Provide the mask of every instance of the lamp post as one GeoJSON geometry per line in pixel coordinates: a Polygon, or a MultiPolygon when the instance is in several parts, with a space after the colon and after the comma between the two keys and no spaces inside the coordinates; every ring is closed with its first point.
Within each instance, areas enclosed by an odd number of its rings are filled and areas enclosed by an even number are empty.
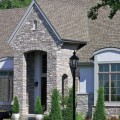
{"type": "Polygon", "coordinates": [[[76,114],[75,116],[76,112],[75,99],[75,70],[76,70],[79,59],[76,55],[76,52],[74,50],[73,54],[70,59],[70,66],[72,70],[73,76],[73,120],[77,119],[76,118],[76,114]]]}

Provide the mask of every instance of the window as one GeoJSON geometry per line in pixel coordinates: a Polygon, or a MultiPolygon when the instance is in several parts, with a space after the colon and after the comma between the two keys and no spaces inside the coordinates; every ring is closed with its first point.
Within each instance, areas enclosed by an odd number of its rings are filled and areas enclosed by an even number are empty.
{"type": "Polygon", "coordinates": [[[98,80],[99,86],[99,87],[103,87],[104,89],[104,93],[105,101],[111,102],[112,101],[120,101],[120,63],[112,63],[110,64],[99,64],[98,80]]]}
{"type": "Polygon", "coordinates": [[[42,73],[47,73],[47,54],[43,54],[45,55],[42,55],[42,73]]]}
{"type": "Polygon", "coordinates": [[[13,70],[0,70],[0,101],[12,101],[13,95],[13,70]]]}

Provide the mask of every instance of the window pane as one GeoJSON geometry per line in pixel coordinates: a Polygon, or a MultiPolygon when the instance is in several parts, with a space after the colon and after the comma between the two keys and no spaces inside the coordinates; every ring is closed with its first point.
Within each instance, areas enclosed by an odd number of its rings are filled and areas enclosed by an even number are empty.
{"type": "Polygon", "coordinates": [[[99,76],[99,86],[101,87],[105,86],[103,87],[109,87],[109,74],[100,73],[99,76]]]}
{"type": "Polygon", "coordinates": [[[9,75],[12,76],[13,76],[13,71],[9,71],[9,75]]]}
{"type": "Polygon", "coordinates": [[[99,74],[99,80],[103,80],[103,74],[99,74]]]}
{"type": "Polygon", "coordinates": [[[103,87],[104,85],[104,84],[103,80],[100,80],[99,83],[99,87],[103,87]]]}
{"type": "Polygon", "coordinates": [[[0,80],[0,101],[12,101],[13,95],[13,78],[11,77],[10,76],[8,80],[8,77],[4,76],[6,77],[1,77],[0,80]]]}
{"type": "Polygon", "coordinates": [[[111,94],[116,94],[116,88],[111,88],[111,94]]]}
{"type": "Polygon", "coordinates": [[[111,71],[120,71],[120,64],[111,64],[111,71]]]}
{"type": "Polygon", "coordinates": [[[104,87],[109,87],[109,81],[104,81],[104,87]]]}
{"type": "Polygon", "coordinates": [[[109,72],[109,64],[101,64],[103,65],[99,65],[99,72],[109,72]]]}
{"type": "Polygon", "coordinates": [[[120,73],[118,73],[117,76],[117,80],[120,80],[120,73]]]}
{"type": "Polygon", "coordinates": [[[113,64],[111,66],[111,71],[116,71],[116,66],[117,65],[113,64]]]}
{"type": "Polygon", "coordinates": [[[105,101],[109,101],[109,95],[104,95],[104,97],[105,101]]]}
{"type": "Polygon", "coordinates": [[[116,93],[119,94],[120,94],[120,88],[115,89],[117,90],[116,93]]]}
{"type": "Polygon", "coordinates": [[[117,74],[113,73],[112,75],[111,73],[111,80],[116,80],[117,78],[117,74]]]}
{"type": "Polygon", "coordinates": [[[117,87],[117,82],[115,81],[111,81],[111,87],[117,87]]]}
{"type": "Polygon", "coordinates": [[[116,95],[111,95],[111,101],[116,101],[116,95]]]}
{"type": "Polygon", "coordinates": [[[120,101],[120,95],[117,95],[116,97],[116,101],[120,101]]]}
{"type": "Polygon", "coordinates": [[[104,88],[104,94],[109,94],[109,88],[104,88]]]}
{"type": "Polygon", "coordinates": [[[109,74],[104,74],[104,80],[109,80],[109,74]]]}
{"type": "Polygon", "coordinates": [[[42,55],[42,73],[47,73],[47,54],[43,54],[45,55],[42,55]]]}
{"type": "Polygon", "coordinates": [[[120,81],[117,81],[117,87],[120,87],[120,81]]]}

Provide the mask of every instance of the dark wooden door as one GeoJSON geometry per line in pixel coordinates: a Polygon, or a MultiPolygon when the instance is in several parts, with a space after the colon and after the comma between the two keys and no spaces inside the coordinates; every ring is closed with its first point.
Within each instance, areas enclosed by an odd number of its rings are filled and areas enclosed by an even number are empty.
{"type": "Polygon", "coordinates": [[[47,81],[46,77],[42,77],[41,80],[41,103],[43,107],[44,112],[46,109],[47,95],[47,81]]]}

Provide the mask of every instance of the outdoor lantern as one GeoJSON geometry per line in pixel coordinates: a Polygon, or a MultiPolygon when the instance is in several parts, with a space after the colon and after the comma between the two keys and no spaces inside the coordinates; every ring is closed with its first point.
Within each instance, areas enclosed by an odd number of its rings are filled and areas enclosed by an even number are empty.
{"type": "Polygon", "coordinates": [[[73,120],[76,120],[76,111],[75,98],[75,70],[76,70],[79,59],[76,55],[76,52],[74,50],[73,54],[70,59],[70,66],[72,70],[73,76],[73,120]]]}
{"type": "Polygon", "coordinates": [[[72,57],[71,55],[70,62],[70,66],[72,69],[76,69],[77,67],[77,66],[79,59],[76,55],[76,52],[74,50],[73,55],[72,57]]]}

